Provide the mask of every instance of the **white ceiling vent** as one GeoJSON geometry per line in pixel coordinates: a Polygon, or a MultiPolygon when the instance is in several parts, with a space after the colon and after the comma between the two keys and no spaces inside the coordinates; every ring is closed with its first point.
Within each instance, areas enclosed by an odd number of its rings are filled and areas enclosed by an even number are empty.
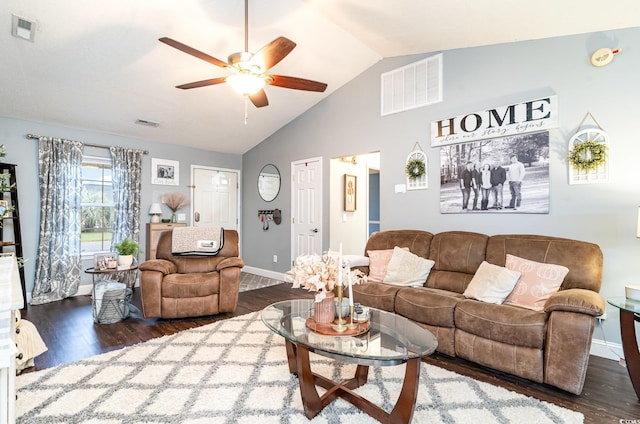
{"type": "Polygon", "coordinates": [[[20,17],[16,15],[12,15],[12,36],[33,42],[34,40],[36,28],[36,22],[20,17]]]}
{"type": "Polygon", "coordinates": [[[428,58],[382,74],[381,79],[381,116],[387,115],[441,102],[443,97],[442,90],[442,53],[428,58]]]}

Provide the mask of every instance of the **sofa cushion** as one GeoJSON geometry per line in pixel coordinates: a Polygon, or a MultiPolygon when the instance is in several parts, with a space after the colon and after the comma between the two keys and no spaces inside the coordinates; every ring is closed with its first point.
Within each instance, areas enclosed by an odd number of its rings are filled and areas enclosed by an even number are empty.
{"type": "Polygon", "coordinates": [[[430,247],[429,259],[434,260],[435,264],[430,273],[427,283],[427,287],[453,291],[459,293],[463,293],[471,279],[480,265],[485,259],[486,244],[489,237],[484,234],[460,231],[448,231],[434,235],[430,247]]]}
{"type": "Polygon", "coordinates": [[[591,243],[555,237],[532,235],[496,235],[489,238],[486,251],[486,261],[497,265],[504,266],[506,261],[506,255],[510,254],[527,259],[544,263],[550,263],[565,266],[570,270],[562,283],[561,290],[572,288],[580,288],[599,292],[602,280],[603,260],[603,255],[598,245],[591,243]]]}
{"type": "Polygon", "coordinates": [[[521,276],[520,272],[511,270],[506,268],[491,264],[485,261],[480,266],[463,294],[465,297],[474,299],[489,303],[501,304],[512,291],[521,276]]]}
{"type": "Polygon", "coordinates": [[[364,305],[391,312],[394,312],[395,302],[397,292],[402,288],[400,287],[382,283],[368,282],[367,283],[354,285],[352,287],[354,297],[354,301],[364,305]]]}
{"type": "Polygon", "coordinates": [[[505,300],[504,303],[519,306],[538,311],[543,311],[546,300],[554,293],[557,292],[569,270],[569,269],[561,265],[547,264],[529,260],[512,255],[507,254],[506,263],[506,268],[516,271],[521,272],[521,277],[514,289],[505,300]]]}
{"type": "Polygon", "coordinates": [[[395,246],[393,254],[389,262],[383,282],[389,284],[403,286],[415,286],[419,287],[424,285],[430,270],[434,266],[434,261],[422,258],[408,251],[395,246]]]}
{"type": "MultiPolygon", "coordinates": [[[[386,276],[387,270],[388,265],[392,257],[394,252],[394,248],[389,249],[379,250],[371,250],[367,251],[370,261],[369,265],[369,269],[368,280],[374,282],[382,282],[386,276]]],[[[402,248],[407,251],[408,251],[408,248],[402,248]]]]}
{"type": "Polygon", "coordinates": [[[465,299],[462,295],[448,291],[423,287],[407,287],[400,290],[396,296],[395,307],[395,312],[416,322],[441,327],[453,328],[455,326],[454,322],[454,311],[457,303],[465,299]]]}
{"type": "Polygon", "coordinates": [[[162,281],[162,298],[179,298],[202,297],[219,293],[219,272],[211,272],[209,273],[175,274],[166,275],[162,281]]]}
{"type": "Polygon", "coordinates": [[[540,349],[544,348],[546,325],[548,314],[514,306],[483,303],[475,300],[467,299],[457,303],[454,316],[456,328],[484,338],[516,346],[525,346],[540,349]]]}
{"type": "Polygon", "coordinates": [[[406,247],[413,253],[421,257],[429,258],[429,250],[433,234],[422,230],[392,230],[373,233],[369,238],[365,247],[365,252],[369,250],[377,250],[392,249],[396,246],[402,247],[406,247]]]}

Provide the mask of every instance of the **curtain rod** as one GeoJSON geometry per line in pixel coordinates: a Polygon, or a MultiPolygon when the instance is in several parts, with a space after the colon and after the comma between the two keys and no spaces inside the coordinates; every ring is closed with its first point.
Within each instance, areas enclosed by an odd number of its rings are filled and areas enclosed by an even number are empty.
{"type": "MultiPolygon", "coordinates": [[[[82,143],[86,146],[98,148],[109,149],[109,146],[87,143],[82,143]]],[[[41,136],[30,134],[30,133],[25,136],[29,139],[39,139],[40,137],[41,136]]],[[[144,150],[142,154],[147,155],[150,153],[146,150],[144,150]]]]}

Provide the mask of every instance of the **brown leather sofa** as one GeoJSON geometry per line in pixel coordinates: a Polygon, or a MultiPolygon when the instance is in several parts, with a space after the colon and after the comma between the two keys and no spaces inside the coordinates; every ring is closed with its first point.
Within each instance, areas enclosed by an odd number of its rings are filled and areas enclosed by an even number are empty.
{"type": "Polygon", "coordinates": [[[162,232],[158,240],[156,259],[143,262],[140,266],[141,274],[140,281],[142,308],[145,317],[176,318],[202,316],[234,311],[237,305],[240,281],[240,271],[244,264],[243,260],[239,258],[238,233],[234,230],[224,230],[224,242],[222,250],[215,256],[180,256],[172,255],[172,231],[162,232]]]}
{"type": "Polygon", "coordinates": [[[368,241],[365,251],[408,247],[413,254],[436,261],[423,287],[400,287],[388,284],[371,282],[353,287],[355,302],[394,312],[409,318],[431,331],[438,338],[438,351],[447,355],[460,357],[476,363],[534,381],[551,385],[575,394],[580,394],[584,383],[595,319],[605,311],[604,301],[599,294],[602,276],[603,257],[600,248],[596,244],[560,238],[534,235],[498,235],[490,236],[478,233],[453,231],[435,234],[416,230],[399,230],[374,233],[368,241]],[[561,265],[570,268],[560,289],[549,298],[541,312],[504,304],[492,304],[466,298],[462,295],[483,260],[504,267],[507,253],[538,262],[561,265]]]}

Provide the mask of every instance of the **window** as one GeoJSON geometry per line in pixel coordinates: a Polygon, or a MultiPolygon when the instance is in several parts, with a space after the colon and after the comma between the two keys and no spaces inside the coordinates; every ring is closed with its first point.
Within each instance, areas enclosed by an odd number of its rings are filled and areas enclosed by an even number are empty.
{"type": "Polygon", "coordinates": [[[81,211],[82,220],[81,239],[81,248],[82,254],[90,254],[109,251],[112,239],[114,211],[112,184],[112,167],[110,159],[104,158],[84,156],[82,166],[82,188],[81,211]]]}

